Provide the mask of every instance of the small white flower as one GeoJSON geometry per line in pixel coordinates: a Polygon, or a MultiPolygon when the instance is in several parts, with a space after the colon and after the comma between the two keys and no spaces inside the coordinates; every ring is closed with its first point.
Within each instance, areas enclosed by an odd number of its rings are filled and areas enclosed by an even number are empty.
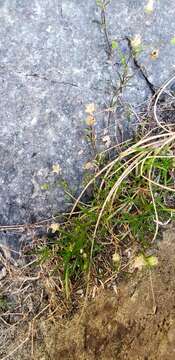
{"type": "Polygon", "coordinates": [[[120,261],[120,255],[118,253],[114,253],[112,257],[113,262],[115,263],[119,263],[120,261]]]}
{"type": "Polygon", "coordinates": [[[86,118],[86,124],[89,126],[93,126],[96,122],[96,118],[95,120],[94,116],[90,115],[86,118]]]}
{"type": "Polygon", "coordinates": [[[93,103],[89,103],[91,104],[87,104],[85,108],[85,112],[89,114],[93,114],[95,111],[95,104],[93,103]]]}
{"type": "Polygon", "coordinates": [[[94,168],[94,164],[92,162],[88,162],[84,164],[83,167],[84,170],[92,170],[94,168]]]}
{"type": "Polygon", "coordinates": [[[52,233],[54,233],[59,230],[60,226],[60,224],[56,223],[52,223],[49,228],[51,229],[52,233]]]}
{"type": "Polygon", "coordinates": [[[111,140],[109,135],[105,135],[102,139],[103,142],[105,143],[106,147],[109,147],[111,143],[111,140]]]}
{"type": "Polygon", "coordinates": [[[145,7],[145,12],[148,13],[152,13],[154,9],[154,0],[148,0],[147,5],[145,7]]]}
{"type": "Polygon", "coordinates": [[[62,173],[61,172],[61,168],[59,164],[53,164],[52,168],[52,172],[58,174],[62,173]]]}
{"type": "Polygon", "coordinates": [[[131,41],[131,45],[133,49],[138,49],[140,47],[141,43],[141,38],[140,34],[136,34],[132,40],[131,41]]]}

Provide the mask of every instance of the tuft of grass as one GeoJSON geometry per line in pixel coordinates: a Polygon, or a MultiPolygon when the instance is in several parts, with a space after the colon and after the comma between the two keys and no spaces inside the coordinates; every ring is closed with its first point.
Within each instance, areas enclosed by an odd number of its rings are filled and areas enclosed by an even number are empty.
{"type": "Polygon", "coordinates": [[[158,237],[160,228],[168,224],[175,216],[175,137],[174,124],[168,124],[158,116],[158,106],[162,99],[162,94],[175,79],[175,75],[164,84],[156,94],[153,109],[154,119],[150,118],[151,131],[147,123],[145,128],[141,124],[141,133],[140,138],[134,139],[112,147],[107,151],[97,155],[94,161],[94,168],[95,172],[90,179],[88,178],[83,190],[75,202],[70,213],[64,218],[54,235],[50,232],[46,243],[38,248],[39,259],[43,263],[50,264],[50,274],[56,274],[64,285],[65,293],[67,300],[86,284],[86,298],[94,284],[104,284],[113,279],[124,269],[129,273],[128,265],[139,252],[146,259],[155,263],[154,258],[147,259],[146,251],[158,237]],[[85,204],[82,199],[86,193],[89,199],[85,204]],[[156,127],[153,129],[151,120],[156,121],[156,127]]]}
{"type": "Polygon", "coordinates": [[[113,255],[117,252],[121,252],[122,246],[132,246],[139,243],[139,248],[145,251],[157,237],[160,226],[166,224],[173,218],[175,213],[174,206],[171,205],[175,198],[175,163],[174,150],[175,133],[170,131],[165,132],[161,131],[157,134],[146,136],[132,144],[122,144],[122,151],[109,162],[103,157],[103,162],[99,154],[96,163],[97,172],[87,184],[75,203],[70,214],[56,232],[56,238],[48,240],[46,246],[39,249],[40,261],[47,261],[54,258],[55,267],[52,272],[57,271],[63,280],[66,297],[69,298],[71,293],[81,281],[90,281],[90,275],[94,274],[98,281],[103,281],[106,275],[110,276],[116,272],[116,268],[113,262],[113,255]],[[80,201],[83,195],[91,186],[91,199],[85,204],[80,201]]]}

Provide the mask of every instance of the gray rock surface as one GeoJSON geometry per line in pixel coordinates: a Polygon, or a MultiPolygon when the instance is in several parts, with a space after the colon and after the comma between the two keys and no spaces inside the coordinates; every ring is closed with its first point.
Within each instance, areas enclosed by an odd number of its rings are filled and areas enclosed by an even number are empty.
{"type": "MultiPolygon", "coordinates": [[[[104,29],[101,25],[101,9],[96,4],[96,0],[12,0],[0,0],[0,129],[0,225],[24,224],[41,220],[64,210],[69,204],[59,180],[65,179],[75,194],[80,190],[84,164],[91,159],[92,153],[85,135],[86,122],[85,106],[90,103],[95,103],[98,112],[112,105],[116,106],[116,113],[111,115],[112,127],[111,135],[119,136],[118,127],[128,134],[134,124],[129,122],[125,108],[129,104],[136,108],[153,94],[148,82],[156,88],[162,84],[174,71],[175,47],[173,40],[175,35],[174,24],[175,11],[174,0],[145,1],[141,0],[111,0],[106,9],[106,27],[109,43],[116,40],[120,47],[110,51],[104,29]],[[132,57],[127,38],[140,40],[142,51],[137,52],[137,67],[132,57]],[[125,69],[121,55],[127,63],[127,80],[120,92],[120,77],[125,69]],[[148,12],[145,6],[153,2],[153,11],[148,12]],[[156,50],[156,57],[152,52],[156,50]]],[[[0,233],[0,242],[16,249],[20,242],[31,237],[31,233],[22,235],[8,230],[0,233]]],[[[109,123],[109,114],[104,112],[96,117],[97,123],[95,127],[97,134],[103,134],[103,130],[109,123]]]]}
{"type": "Polygon", "coordinates": [[[174,26],[175,8],[173,0],[127,0],[117,1],[113,0],[107,8],[107,14],[109,29],[109,33],[112,38],[122,38],[128,36],[132,39],[137,35],[140,35],[142,51],[137,56],[139,64],[142,66],[149,80],[154,86],[158,87],[174,73],[175,67],[175,30],[174,26]],[[151,55],[156,49],[159,55],[155,58],[151,55]]]}

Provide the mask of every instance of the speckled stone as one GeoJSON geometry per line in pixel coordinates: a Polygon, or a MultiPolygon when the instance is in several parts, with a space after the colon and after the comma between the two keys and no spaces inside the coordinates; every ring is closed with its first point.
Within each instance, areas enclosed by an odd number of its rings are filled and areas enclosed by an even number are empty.
{"type": "Polygon", "coordinates": [[[133,39],[140,34],[142,51],[137,56],[139,64],[142,66],[149,80],[155,87],[159,87],[164,82],[175,72],[175,38],[173,44],[173,39],[175,35],[174,21],[175,17],[175,5],[173,0],[129,0],[131,1],[126,0],[118,1],[112,0],[107,8],[108,30],[111,38],[117,38],[121,39],[128,36],[133,39]],[[159,55],[155,58],[151,55],[156,49],[159,55]],[[153,6],[152,11],[148,12],[151,2],[153,6]]]}
{"type": "MultiPolygon", "coordinates": [[[[118,72],[123,68],[116,48],[110,57],[107,53],[104,33],[100,25],[100,10],[97,6],[95,0],[84,1],[80,0],[0,0],[0,161],[0,225],[6,225],[30,223],[41,220],[67,208],[69,202],[60,183],[62,179],[66,180],[75,195],[80,191],[84,164],[91,159],[92,153],[85,135],[85,105],[94,102],[98,111],[109,107],[119,83],[118,72]]],[[[174,72],[175,47],[170,40],[175,36],[174,27],[175,6],[173,0],[163,0],[155,1],[153,13],[145,13],[146,0],[112,0],[106,10],[107,28],[109,40],[117,40],[128,61],[128,73],[131,77],[120,94],[120,98],[124,105],[130,104],[135,107],[144,102],[151,94],[150,88],[130,57],[130,52],[125,36],[133,37],[140,34],[143,50],[138,56],[138,62],[144,69],[150,82],[157,87],[174,72]],[[150,54],[155,49],[159,50],[159,56],[153,61],[150,54]]],[[[16,248],[25,237],[14,233],[0,232],[0,242],[16,248]]],[[[111,116],[116,129],[119,123],[129,133],[131,129],[124,111],[116,109],[116,113],[111,116]]],[[[103,128],[108,124],[108,117],[105,113],[97,117],[96,134],[103,134],[103,128]]]]}

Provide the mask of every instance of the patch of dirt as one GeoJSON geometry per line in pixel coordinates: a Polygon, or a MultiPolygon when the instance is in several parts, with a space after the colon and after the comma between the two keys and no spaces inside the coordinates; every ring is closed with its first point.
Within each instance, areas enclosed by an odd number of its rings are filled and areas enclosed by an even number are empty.
{"type": "MultiPolygon", "coordinates": [[[[31,336],[26,341],[18,350],[9,357],[1,357],[1,359],[20,359],[51,360],[111,360],[116,359],[121,360],[175,360],[175,238],[174,231],[170,229],[163,234],[163,240],[159,242],[158,259],[159,261],[154,270],[148,270],[137,271],[130,280],[121,283],[117,289],[117,293],[110,291],[99,289],[97,297],[88,305],[80,320],[80,313],[70,320],[65,320],[61,319],[56,321],[52,318],[48,319],[42,319],[42,317],[36,319],[31,342],[31,336]]],[[[20,328],[20,326],[11,332],[11,341],[6,339],[8,346],[8,353],[21,344],[27,337],[28,327],[20,328]]],[[[3,340],[3,335],[1,335],[1,347],[3,340]]]]}

